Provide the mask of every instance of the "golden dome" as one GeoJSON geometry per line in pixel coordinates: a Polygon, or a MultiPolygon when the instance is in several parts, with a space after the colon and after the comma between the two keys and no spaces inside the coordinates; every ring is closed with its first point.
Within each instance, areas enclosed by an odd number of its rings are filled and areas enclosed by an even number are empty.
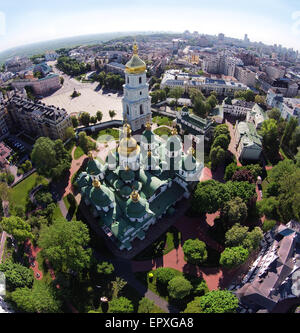
{"type": "Polygon", "coordinates": [[[93,187],[98,188],[102,187],[101,186],[101,184],[99,180],[95,178],[93,181],[93,187]]]}
{"type": "Polygon", "coordinates": [[[134,190],[131,195],[131,200],[136,203],[137,202],[139,201],[140,197],[139,193],[135,190],[134,190]]]}
{"type": "Polygon", "coordinates": [[[126,73],[131,74],[141,74],[146,71],[146,63],[139,58],[138,53],[138,47],[135,41],[133,48],[133,55],[130,61],[126,64],[125,69],[126,73]]]}
{"type": "Polygon", "coordinates": [[[173,128],[171,133],[172,135],[173,136],[179,135],[178,134],[178,132],[176,128],[173,128]]]}
{"type": "Polygon", "coordinates": [[[118,151],[119,154],[123,156],[127,156],[127,157],[135,153],[136,154],[138,154],[140,152],[140,148],[136,141],[131,135],[132,132],[129,124],[125,123],[125,124],[123,127],[123,133],[124,137],[121,139],[118,151]]]}
{"type": "Polygon", "coordinates": [[[147,122],[146,126],[145,126],[147,131],[151,131],[152,130],[152,126],[150,122],[147,122]]]}

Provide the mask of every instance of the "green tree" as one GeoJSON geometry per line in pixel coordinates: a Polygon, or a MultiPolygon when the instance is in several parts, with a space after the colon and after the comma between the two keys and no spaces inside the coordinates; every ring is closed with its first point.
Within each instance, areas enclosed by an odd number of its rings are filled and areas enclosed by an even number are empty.
{"type": "Polygon", "coordinates": [[[170,268],[160,267],[155,272],[156,280],[158,285],[162,287],[167,287],[168,283],[175,277],[176,277],[176,272],[170,268]]]}
{"type": "Polygon", "coordinates": [[[116,112],[114,110],[110,110],[109,113],[109,115],[111,119],[112,121],[113,119],[116,115],[116,112]]]}
{"type": "Polygon", "coordinates": [[[239,300],[238,299],[233,293],[227,290],[214,290],[199,298],[199,306],[202,310],[203,313],[235,313],[238,307],[239,300]]]}
{"type": "Polygon", "coordinates": [[[202,313],[202,310],[200,306],[200,297],[195,297],[194,300],[188,303],[186,309],[185,308],[184,313],[202,313]]]}
{"type": "Polygon", "coordinates": [[[72,116],[71,119],[73,127],[76,128],[79,126],[79,122],[77,118],[78,117],[72,116]]]}
{"type": "Polygon", "coordinates": [[[223,164],[225,160],[226,154],[225,150],[219,146],[215,146],[217,147],[212,147],[210,154],[211,168],[212,170],[216,170],[218,166],[222,165],[223,164]]]}
{"type": "Polygon", "coordinates": [[[194,108],[193,106],[194,113],[200,117],[205,119],[207,117],[208,111],[206,105],[206,104],[202,99],[201,97],[197,96],[196,96],[194,100],[194,108]]]}
{"type": "Polygon", "coordinates": [[[87,248],[90,240],[89,232],[87,227],[83,222],[77,221],[73,221],[70,223],[65,220],[57,220],[50,226],[44,226],[42,227],[38,244],[42,249],[41,253],[43,257],[49,259],[55,270],[66,272],[69,269],[79,272],[90,267],[92,253],[90,248],[87,248]]]}
{"type": "Polygon", "coordinates": [[[110,263],[106,262],[102,262],[102,263],[97,265],[97,273],[100,275],[107,276],[111,276],[114,272],[114,266],[110,263]]]}
{"type": "Polygon", "coordinates": [[[172,88],[169,93],[169,97],[174,98],[176,103],[176,108],[178,105],[178,101],[182,96],[184,93],[184,89],[180,87],[174,87],[176,88],[172,88]]]}
{"type": "Polygon", "coordinates": [[[270,197],[268,198],[263,198],[261,201],[257,202],[257,207],[259,212],[261,216],[265,215],[267,219],[273,219],[278,220],[278,214],[277,210],[279,205],[279,202],[277,198],[275,197],[270,197]]]}
{"type": "Polygon", "coordinates": [[[232,163],[228,165],[225,170],[224,180],[227,181],[231,180],[233,175],[234,175],[235,171],[237,171],[239,168],[236,163],[232,163]]]}
{"type": "Polygon", "coordinates": [[[56,153],[54,149],[54,143],[51,139],[44,137],[40,137],[36,142],[33,148],[32,154],[31,155],[32,161],[35,166],[36,167],[39,174],[47,176],[50,176],[51,172],[51,168],[52,170],[58,163],[58,162],[56,158],[56,153]]]}
{"type": "Polygon", "coordinates": [[[278,127],[276,121],[273,119],[268,119],[263,122],[261,129],[261,133],[263,140],[263,148],[265,151],[269,159],[273,160],[272,161],[276,159],[279,153],[280,142],[279,141],[278,127]]]}
{"type": "Polygon", "coordinates": [[[121,298],[114,298],[110,303],[109,301],[109,306],[108,313],[133,313],[134,310],[133,305],[131,301],[124,297],[119,297],[121,298]]]}
{"type": "Polygon", "coordinates": [[[154,301],[152,301],[145,297],[143,297],[139,302],[138,313],[154,313],[155,304],[154,301]]]}
{"type": "Polygon", "coordinates": [[[61,311],[62,303],[57,297],[53,288],[45,284],[35,284],[33,289],[25,288],[19,288],[12,292],[11,297],[12,300],[20,311],[30,313],[57,313],[61,311]]]}
{"type": "Polygon", "coordinates": [[[289,147],[292,136],[296,129],[298,125],[298,121],[297,119],[292,117],[288,122],[285,128],[281,141],[280,145],[282,146],[289,147]]]}
{"type": "Polygon", "coordinates": [[[67,131],[65,133],[66,139],[74,139],[75,137],[75,132],[73,127],[69,127],[65,130],[67,131]]]}
{"type": "Polygon", "coordinates": [[[293,133],[289,142],[289,147],[291,151],[294,155],[296,155],[300,146],[300,126],[297,126],[293,133]]]}
{"type": "Polygon", "coordinates": [[[222,124],[217,126],[216,127],[214,131],[214,141],[218,136],[222,135],[226,135],[228,137],[229,143],[231,139],[231,138],[229,129],[227,125],[226,124],[222,124]]]}
{"type": "Polygon", "coordinates": [[[245,226],[241,226],[241,225],[237,223],[231,229],[226,232],[225,237],[225,245],[229,247],[238,247],[242,245],[247,236],[249,228],[245,226]]]}
{"type": "Polygon", "coordinates": [[[98,122],[101,122],[103,118],[103,113],[101,111],[97,111],[96,115],[98,122]]]}
{"type": "Polygon", "coordinates": [[[79,147],[80,146],[82,148],[86,155],[88,152],[94,150],[96,148],[96,144],[89,138],[85,132],[80,132],[78,136],[79,147]]]}
{"type": "Polygon", "coordinates": [[[192,264],[199,265],[203,263],[207,260],[208,253],[207,252],[205,243],[201,241],[198,239],[189,239],[184,243],[183,248],[183,250],[185,258],[186,261],[192,264]]]}
{"type": "Polygon", "coordinates": [[[89,113],[85,112],[84,112],[80,114],[79,119],[80,124],[86,127],[88,127],[91,121],[91,118],[89,113]]]}
{"type": "Polygon", "coordinates": [[[258,248],[263,238],[263,234],[262,230],[258,227],[255,227],[252,231],[248,233],[246,238],[243,243],[243,247],[247,249],[249,252],[249,253],[258,248]]]}
{"type": "Polygon", "coordinates": [[[248,250],[240,246],[238,247],[226,248],[222,253],[220,259],[220,265],[228,269],[230,269],[238,266],[244,263],[247,259],[249,255],[249,254],[248,250]]]}
{"type": "Polygon", "coordinates": [[[193,288],[192,285],[188,280],[181,276],[176,276],[178,277],[174,277],[168,284],[168,291],[171,298],[180,300],[184,298],[190,294],[193,288]]]}
{"type": "Polygon", "coordinates": [[[265,220],[262,226],[262,228],[263,232],[267,232],[273,229],[276,225],[276,221],[274,220],[265,220]]]}
{"type": "Polygon", "coordinates": [[[272,119],[276,120],[277,124],[281,118],[281,113],[279,109],[278,108],[274,108],[268,112],[268,116],[271,120],[272,119]]]}
{"type": "Polygon", "coordinates": [[[218,211],[226,200],[224,197],[225,196],[225,192],[223,184],[218,182],[214,180],[211,180],[203,182],[198,183],[198,184],[192,195],[191,205],[194,212],[200,214],[206,214],[204,213],[212,214],[218,211]]]}
{"type": "Polygon", "coordinates": [[[266,101],[265,97],[258,95],[256,95],[255,98],[255,103],[263,105],[267,104],[266,103],[266,101]]]}
{"type": "Polygon", "coordinates": [[[213,94],[212,93],[210,97],[208,97],[207,102],[211,107],[213,109],[215,108],[218,103],[218,101],[215,95],[213,94]]]}
{"type": "Polygon", "coordinates": [[[227,225],[231,226],[235,224],[236,223],[242,223],[246,220],[248,212],[248,210],[247,206],[244,201],[240,198],[236,197],[225,203],[224,208],[223,206],[222,212],[223,216],[228,220],[227,225]]]}
{"type": "Polygon", "coordinates": [[[113,298],[117,298],[122,290],[127,284],[127,282],[119,277],[116,277],[115,281],[112,282],[112,286],[113,298]]]}
{"type": "Polygon", "coordinates": [[[6,273],[5,274],[5,276],[8,289],[11,291],[17,288],[27,287],[30,288],[32,287],[34,279],[33,272],[32,270],[28,268],[17,263],[14,263],[10,260],[6,260],[5,263],[0,264],[0,272],[6,273]]]}
{"type": "Polygon", "coordinates": [[[214,141],[212,147],[212,148],[220,146],[224,151],[227,151],[231,140],[230,139],[227,135],[223,134],[217,136],[214,141]]]}
{"type": "Polygon", "coordinates": [[[33,237],[29,223],[25,221],[19,217],[15,216],[10,216],[12,217],[4,217],[0,222],[0,228],[5,231],[16,239],[17,242],[22,242],[29,238],[30,239],[34,238],[33,237]]]}

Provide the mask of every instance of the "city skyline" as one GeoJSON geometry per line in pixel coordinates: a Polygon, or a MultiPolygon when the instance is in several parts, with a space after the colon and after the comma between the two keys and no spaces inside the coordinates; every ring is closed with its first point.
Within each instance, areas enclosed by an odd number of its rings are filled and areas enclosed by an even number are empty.
{"type": "Polygon", "coordinates": [[[215,35],[222,33],[229,37],[242,39],[246,33],[251,41],[262,42],[269,45],[280,44],[284,47],[300,50],[300,7],[295,0],[273,2],[268,0],[261,3],[256,0],[252,1],[251,7],[244,0],[238,4],[231,0],[224,1],[213,0],[208,3],[202,1],[188,0],[181,4],[175,4],[168,0],[161,2],[155,0],[148,4],[144,4],[134,0],[124,3],[119,0],[115,1],[113,7],[106,2],[91,0],[76,2],[76,6],[69,0],[62,3],[55,0],[47,4],[32,0],[24,5],[15,1],[3,4],[0,8],[2,32],[0,30],[0,52],[15,47],[32,43],[91,34],[127,31],[167,31],[182,32],[186,30],[197,31],[201,34],[215,35]]]}

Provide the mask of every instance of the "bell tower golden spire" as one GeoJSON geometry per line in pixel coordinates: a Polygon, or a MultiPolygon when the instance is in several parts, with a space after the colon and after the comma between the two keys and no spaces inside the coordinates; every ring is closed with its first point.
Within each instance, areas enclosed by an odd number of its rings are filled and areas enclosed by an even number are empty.
{"type": "Polygon", "coordinates": [[[136,40],[136,39],[135,37],[133,48],[133,54],[138,55],[138,46],[136,40]]]}

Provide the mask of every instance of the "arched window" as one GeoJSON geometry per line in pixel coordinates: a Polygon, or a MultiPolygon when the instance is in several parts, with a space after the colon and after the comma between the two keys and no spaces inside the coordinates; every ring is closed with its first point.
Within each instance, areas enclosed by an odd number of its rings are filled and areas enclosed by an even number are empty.
{"type": "Polygon", "coordinates": [[[143,115],[144,114],[143,105],[140,105],[140,114],[143,115]]]}
{"type": "Polygon", "coordinates": [[[139,80],[139,84],[142,84],[142,77],[140,77],[139,80]]]}
{"type": "Polygon", "coordinates": [[[127,83],[129,84],[129,76],[127,79],[127,83]]]}
{"type": "Polygon", "coordinates": [[[129,113],[129,106],[127,104],[127,113],[129,116],[130,111],[129,113]]]}

